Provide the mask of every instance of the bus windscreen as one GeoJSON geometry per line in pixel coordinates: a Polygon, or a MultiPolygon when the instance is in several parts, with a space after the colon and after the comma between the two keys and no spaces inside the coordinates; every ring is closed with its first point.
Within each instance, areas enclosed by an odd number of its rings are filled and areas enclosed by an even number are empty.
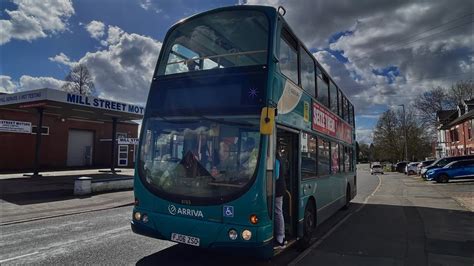
{"type": "Polygon", "coordinates": [[[193,18],[174,28],[167,38],[164,48],[164,53],[159,64],[158,75],[165,75],[203,70],[243,66],[264,65],[267,63],[268,38],[269,25],[267,17],[262,12],[247,10],[238,10],[234,11],[224,11],[202,17],[193,18]]]}
{"type": "Polygon", "coordinates": [[[179,120],[169,120],[157,117],[148,119],[145,125],[140,157],[140,164],[143,180],[151,189],[165,198],[181,200],[188,199],[193,202],[216,203],[243,191],[246,186],[250,184],[256,171],[260,137],[258,129],[258,119],[248,119],[244,120],[234,119],[229,120],[200,118],[179,120]]]}

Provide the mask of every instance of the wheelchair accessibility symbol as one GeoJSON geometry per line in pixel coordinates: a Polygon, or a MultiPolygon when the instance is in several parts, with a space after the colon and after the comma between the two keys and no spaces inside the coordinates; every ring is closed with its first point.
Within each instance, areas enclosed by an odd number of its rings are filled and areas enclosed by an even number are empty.
{"type": "Polygon", "coordinates": [[[234,217],[234,207],[232,206],[223,206],[223,216],[226,217],[234,217]]]}

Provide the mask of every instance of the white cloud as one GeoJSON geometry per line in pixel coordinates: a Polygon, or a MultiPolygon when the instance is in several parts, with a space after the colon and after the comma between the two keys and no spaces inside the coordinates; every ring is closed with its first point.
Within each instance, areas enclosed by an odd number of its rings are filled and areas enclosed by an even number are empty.
{"type": "Polygon", "coordinates": [[[0,92],[11,93],[16,93],[14,92],[33,90],[37,89],[48,88],[60,90],[61,86],[63,85],[64,81],[60,80],[50,77],[34,77],[27,75],[21,76],[18,82],[13,81],[10,76],[0,75],[0,92]]]}
{"type": "Polygon", "coordinates": [[[148,10],[152,5],[151,0],[140,0],[139,3],[142,8],[146,10],[148,10]]]}
{"type": "Polygon", "coordinates": [[[107,47],[102,50],[87,53],[77,62],[71,62],[67,56],[62,53],[50,59],[52,61],[61,63],[69,66],[79,63],[86,65],[91,73],[97,91],[100,97],[144,104],[146,99],[151,82],[152,75],[158,58],[162,43],[147,36],[124,32],[121,28],[114,26],[108,26],[107,39],[104,43],[107,47]]]}
{"type": "Polygon", "coordinates": [[[108,30],[107,44],[112,45],[113,45],[117,44],[120,40],[121,37],[124,33],[124,31],[120,28],[116,26],[110,26],[109,25],[108,30]]]}
{"type": "Polygon", "coordinates": [[[156,64],[161,47],[161,43],[149,37],[136,34],[130,34],[123,31],[117,27],[109,27],[109,32],[115,35],[108,37],[109,45],[106,50],[98,51],[94,53],[88,53],[78,62],[85,64],[89,69],[94,79],[95,84],[101,97],[106,97],[129,102],[144,103],[146,99],[151,82],[152,75],[156,64]]]}
{"type": "Polygon", "coordinates": [[[296,33],[310,49],[329,49],[340,52],[349,61],[342,63],[325,50],[314,54],[318,60],[333,77],[355,104],[361,114],[371,113],[375,106],[409,103],[415,99],[417,94],[434,86],[449,86],[457,80],[471,78],[469,71],[471,70],[473,49],[472,39],[472,3],[468,0],[460,0],[454,5],[445,1],[391,1],[363,0],[355,2],[351,0],[327,1],[302,0],[297,3],[283,0],[249,0],[247,4],[261,4],[275,6],[283,5],[287,11],[285,18],[296,33]],[[398,72],[384,76],[375,74],[374,70],[380,71],[389,67],[396,67],[398,72]],[[329,40],[336,34],[347,32],[337,39],[329,40]]]}
{"type": "Polygon", "coordinates": [[[60,80],[50,77],[34,77],[26,75],[20,76],[19,89],[17,89],[23,91],[32,90],[46,88],[48,88],[60,90],[61,87],[64,83],[64,81],[60,80]]]}
{"type": "Polygon", "coordinates": [[[162,12],[162,9],[157,8],[151,0],[139,0],[139,3],[140,7],[148,11],[149,10],[151,10],[158,14],[162,12]]]}
{"type": "Polygon", "coordinates": [[[0,93],[14,93],[16,90],[17,86],[12,80],[10,76],[0,75],[0,93]]]}
{"type": "Polygon", "coordinates": [[[31,41],[39,38],[43,38],[51,34],[55,34],[67,30],[67,21],[74,13],[74,9],[71,0],[45,0],[39,1],[17,0],[12,1],[18,6],[17,10],[5,10],[9,17],[7,20],[0,20],[0,45],[8,42],[12,39],[31,41]]]}
{"type": "Polygon", "coordinates": [[[86,30],[90,33],[91,37],[98,40],[104,36],[105,32],[105,24],[99,21],[94,20],[85,26],[86,30]]]}
{"type": "Polygon", "coordinates": [[[368,144],[372,143],[373,139],[373,129],[361,128],[356,128],[356,140],[360,143],[364,143],[368,144]]]}
{"type": "Polygon", "coordinates": [[[72,63],[68,56],[61,52],[61,53],[53,57],[49,57],[48,59],[53,62],[55,62],[66,65],[71,67],[75,64],[74,63],[73,61],[72,63]]]}

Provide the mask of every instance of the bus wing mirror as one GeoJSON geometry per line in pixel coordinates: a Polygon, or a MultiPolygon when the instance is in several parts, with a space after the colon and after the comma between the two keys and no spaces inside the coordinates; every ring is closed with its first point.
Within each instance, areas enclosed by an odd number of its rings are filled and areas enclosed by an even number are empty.
{"type": "Polygon", "coordinates": [[[273,132],[273,130],[275,123],[276,108],[268,107],[267,107],[262,108],[262,109],[260,121],[260,133],[263,135],[271,135],[273,132]]]}

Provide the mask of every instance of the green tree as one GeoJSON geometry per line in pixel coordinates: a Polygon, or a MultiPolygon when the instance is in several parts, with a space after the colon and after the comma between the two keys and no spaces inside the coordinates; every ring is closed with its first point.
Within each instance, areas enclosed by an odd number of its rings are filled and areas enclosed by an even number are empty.
{"type": "Polygon", "coordinates": [[[366,162],[369,161],[370,154],[369,145],[365,143],[361,143],[359,144],[358,145],[358,154],[359,156],[358,161],[362,162],[366,162]]]}

